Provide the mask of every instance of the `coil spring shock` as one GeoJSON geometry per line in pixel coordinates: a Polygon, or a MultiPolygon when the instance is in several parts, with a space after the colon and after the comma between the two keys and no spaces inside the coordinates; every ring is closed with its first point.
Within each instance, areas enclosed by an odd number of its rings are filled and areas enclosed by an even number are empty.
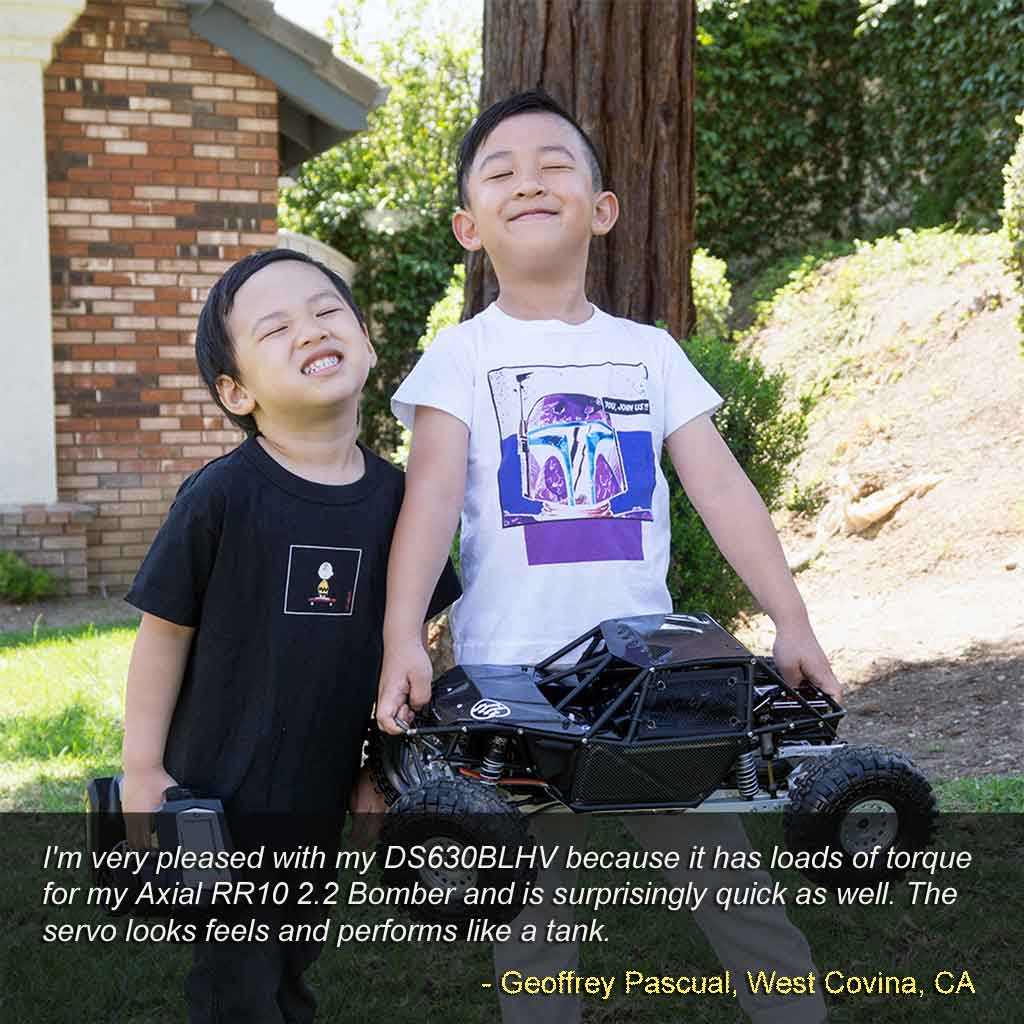
{"type": "Polygon", "coordinates": [[[757,776],[757,772],[753,753],[748,751],[737,757],[736,776],[737,790],[742,797],[749,800],[754,798],[760,790],[757,776]]]}
{"type": "Polygon", "coordinates": [[[507,738],[499,736],[493,739],[482,763],[479,775],[480,781],[488,785],[496,785],[500,782],[505,765],[504,758],[504,752],[507,745],[507,738]]]}

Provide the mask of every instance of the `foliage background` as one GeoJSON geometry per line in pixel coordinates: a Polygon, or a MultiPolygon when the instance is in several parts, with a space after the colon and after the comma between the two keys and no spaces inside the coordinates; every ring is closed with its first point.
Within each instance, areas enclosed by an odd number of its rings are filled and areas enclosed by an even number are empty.
{"type": "Polygon", "coordinates": [[[698,28],[697,93],[698,240],[740,268],[809,238],[849,236],[870,227],[929,226],[955,221],[975,227],[997,227],[1001,183],[993,172],[1009,159],[1016,136],[1012,117],[1024,104],[1024,7],[1016,0],[804,0],[782,4],[767,0],[700,0],[698,28]]]}

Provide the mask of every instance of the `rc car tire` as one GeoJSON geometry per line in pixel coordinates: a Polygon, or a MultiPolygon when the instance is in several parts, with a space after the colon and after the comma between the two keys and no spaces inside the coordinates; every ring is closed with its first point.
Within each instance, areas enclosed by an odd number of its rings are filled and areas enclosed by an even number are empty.
{"type": "Polygon", "coordinates": [[[792,852],[818,852],[828,847],[839,866],[802,869],[809,879],[831,888],[838,885],[869,885],[882,880],[900,877],[903,872],[886,867],[886,858],[890,848],[912,852],[925,849],[933,840],[937,824],[937,801],[928,779],[910,759],[885,747],[852,747],[816,762],[794,780],[783,822],[786,847],[792,852]],[[858,851],[876,847],[881,848],[872,868],[853,868],[852,857],[858,851]]]}
{"type": "MultiPolygon", "coordinates": [[[[522,814],[493,789],[481,783],[455,778],[434,780],[399,797],[384,818],[377,861],[386,866],[388,849],[399,847],[411,854],[413,848],[462,848],[463,852],[492,847],[499,855],[504,851],[506,865],[476,866],[471,869],[415,867],[407,859],[398,866],[383,869],[385,884],[408,889],[417,884],[425,888],[450,887],[455,890],[447,904],[407,906],[409,914],[421,922],[463,924],[473,917],[500,924],[515,919],[524,904],[526,887],[536,879],[537,870],[532,857],[518,857],[519,852],[533,851],[535,844],[522,814]],[[461,893],[469,886],[479,889],[487,886],[506,891],[511,885],[511,904],[466,904],[461,893]]],[[[402,857],[392,853],[394,861],[402,857]]]]}
{"type": "Polygon", "coordinates": [[[402,738],[388,735],[374,727],[370,732],[367,748],[367,763],[373,782],[389,807],[397,801],[400,794],[391,782],[386,767],[385,760],[386,754],[385,745],[398,744],[403,742],[402,738]]]}

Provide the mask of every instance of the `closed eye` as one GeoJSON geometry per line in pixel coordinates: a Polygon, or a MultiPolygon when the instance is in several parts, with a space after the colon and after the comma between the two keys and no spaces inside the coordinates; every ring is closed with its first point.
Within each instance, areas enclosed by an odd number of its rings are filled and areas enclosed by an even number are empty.
{"type": "Polygon", "coordinates": [[[551,170],[572,170],[573,168],[567,165],[550,165],[542,168],[542,170],[548,171],[551,170]]]}
{"type": "Polygon", "coordinates": [[[264,340],[272,336],[280,333],[286,329],[288,325],[283,325],[265,334],[261,340],[264,340]]]}
{"type": "Polygon", "coordinates": [[[339,308],[334,308],[326,310],[317,313],[317,316],[324,316],[343,311],[339,308]]]}
{"type": "Polygon", "coordinates": [[[511,176],[512,172],[510,171],[504,171],[490,176],[485,180],[492,181],[511,176]]]}

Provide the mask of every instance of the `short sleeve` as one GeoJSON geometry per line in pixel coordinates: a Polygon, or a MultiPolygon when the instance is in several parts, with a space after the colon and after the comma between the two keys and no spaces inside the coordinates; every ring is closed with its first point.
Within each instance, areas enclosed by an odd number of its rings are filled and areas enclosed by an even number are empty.
{"type": "Polygon", "coordinates": [[[722,406],[724,400],[693,366],[683,349],[671,336],[661,331],[665,344],[664,401],[664,434],[666,438],[680,427],[701,415],[712,414],[722,406]]]}
{"type": "Polygon", "coordinates": [[[204,598],[216,555],[219,538],[219,517],[212,514],[208,502],[203,502],[202,495],[184,494],[184,486],[170,509],[124,600],[138,609],[182,626],[197,627],[200,621],[204,598]]]}
{"type": "Polygon", "coordinates": [[[405,427],[412,429],[416,406],[424,405],[440,409],[459,419],[469,427],[471,423],[474,399],[474,372],[472,354],[466,333],[458,328],[449,328],[440,332],[399,387],[391,400],[392,413],[405,427]]]}
{"type": "Polygon", "coordinates": [[[442,572],[430,601],[427,612],[426,619],[432,618],[455,602],[462,595],[462,589],[453,565],[449,558],[442,572]]]}

